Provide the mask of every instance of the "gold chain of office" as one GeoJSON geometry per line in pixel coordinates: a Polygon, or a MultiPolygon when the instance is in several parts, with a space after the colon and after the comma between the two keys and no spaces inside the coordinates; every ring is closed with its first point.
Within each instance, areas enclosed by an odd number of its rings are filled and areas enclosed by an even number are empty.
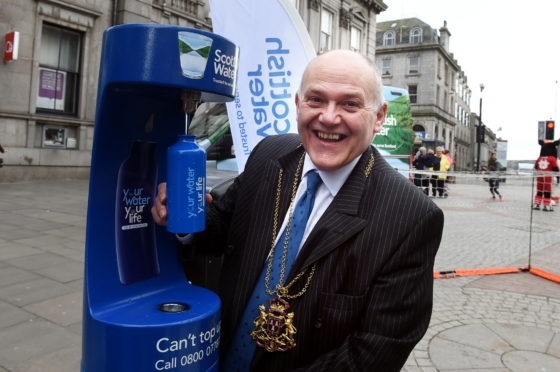
{"type": "MultiPolygon", "coordinates": [[[[281,267],[278,283],[274,290],[270,290],[270,278],[275,248],[275,240],[278,230],[278,225],[283,173],[281,168],[279,173],[274,207],[272,241],[272,246],[268,261],[265,278],[265,290],[268,295],[277,295],[276,299],[270,300],[268,309],[263,305],[259,305],[259,315],[254,321],[255,327],[250,336],[255,340],[258,346],[265,348],[269,352],[290,350],[296,346],[294,335],[297,331],[293,324],[294,312],[287,312],[290,306],[286,299],[295,299],[301,296],[307,291],[316,268],[316,263],[312,266],[311,270],[303,287],[298,293],[290,295],[289,290],[307,271],[307,267],[293,278],[291,282],[286,285],[282,285],[285,274],[289,240],[293,215],[293,206],[300,178],[305,153],[299,160],[296,171],[296,177],[292,185],[292,189],[289,216],[283,247],[281,267]]],[[[372,153],[364,171],[366,178],[370,176],[374,163],[374,157],[372,153]]]]}

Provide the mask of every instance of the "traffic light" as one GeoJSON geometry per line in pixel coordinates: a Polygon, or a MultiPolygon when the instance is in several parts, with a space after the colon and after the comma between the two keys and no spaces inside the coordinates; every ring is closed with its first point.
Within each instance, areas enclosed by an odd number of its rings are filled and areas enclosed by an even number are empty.
{"type": "Polygon", "coordinates": [[[484,143],[485,141],[485,128],[483,125],[479,125],[477,126],[476,127],[476,143],[484,143]]]}
{"type": "Polygon", "coordinates": [[[547,120],[545,126],[545,139],[548,139],[553,140],[554,138],[555,121],[551,120],[547,120]]]}

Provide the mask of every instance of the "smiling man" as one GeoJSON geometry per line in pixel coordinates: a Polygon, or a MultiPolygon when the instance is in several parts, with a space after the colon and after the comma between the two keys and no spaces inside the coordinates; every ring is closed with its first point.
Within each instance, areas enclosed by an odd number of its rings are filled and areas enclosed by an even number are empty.
{"type": "MultiPolygon", "coordinates": [[[[399,371],[417,342],[422,338],[430,321],[433,297],[433,264],[441,238],[444,220],[442,211],[410,182],[392,168],[370,143],[383,124],[387,108],[383,100],[381,80],[374,68],[362,55],[346,50],[334,50],[315,57],[306,68],[296,98],[299,135],[270,136],[262,140],[251,153],[244,170],[220,199],[208,204],[206,231],[195,235],[191,245],[197,252],[224,256],[219,295],[222,301],[221,354],[223,358],[220,369],[224,371],[287,371],[291,370],[336,371],[399,371]],[[307,199],[313,200],[304,218],[300,202],[307,199]],[[310,191],[311,178],[319,184],[310,191]]],[[[166,193],[162,183],[152,211],[155,221],[163,225],[166,221],[166,193]]]]}
{"type": "Polygon", "coordinates": [[[296,96],[296,102],[298,118],[298,131],[304,146],[315,165],[321,170],[335,170],[351,162],[364,152],[371,143],[375,134],[381,130],[387,111],[387,104],[383,102],[382,86],[373,69],[364,58],[350,51],[340,50],[329,52],[311,61],[303,75],[300,89],[296,96]]]}

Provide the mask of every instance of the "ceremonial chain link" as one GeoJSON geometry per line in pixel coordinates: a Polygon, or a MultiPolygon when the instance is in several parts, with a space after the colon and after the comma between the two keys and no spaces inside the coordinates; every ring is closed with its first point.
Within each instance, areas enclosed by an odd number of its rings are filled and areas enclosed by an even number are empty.
{"type": "Polygon", "coordinates": [[[294,295],[289,295],[288,291],[296,281],[300,279],[307,271],[306,269],[299,273],[290,283],[285,286],[281,285],[284,281],[288,249],[289,240],[291,232],[291,225],[293,217],[293,205],[298,186],[305,154],[303,154],[298,163],[296,171],[296,177],[293,183],[290,205],[289,215],[289,219],[286,226],[286,232],[283,247],[283,252],[279,280],[274,290],[270,290],[270,277],[272,269],[272,265],[275,248],[275,239],[278,231],[279,219],[279,212],[283,172],[280,168],[275,200],[272,238],[271,251],[265,277],[265,289],[267,294],[272,295],[276,294],[280,297],[288,299],[293,299],[302,296],[306,291],[309,286],[312,277],[315,271],[315,264],[312,268],[304,287],[300,292],[294,295]]]}
{"type": "Polygon", "coordinates": [[[374,156],[372,153],[370,156],[370,160],[369,158],[368,163],[365,168],[364,173],[366,177],[367,179],[371,173],[372,169],[373,169],[374,161],[374,156]]]}
{"type": "MultiPolygon", "coordinates": [[[[280,298],[293,299],[300,297],[307,291],[316,268],[316,264],[313,265],[310,271],[305,284],[301,291],[292,295],[289,294],[289,290],[307,271],[307,267],[291,280],[291,282],[284,286],[281,284],[284,280],[288,250],[289,239],[291,232],[291,225],[293,217],[293,211],[294,201],[296,194],[305,154],[303,154],[298,163],[296,171],[296,177],[293,183],[290,205],[289,216],[289,220],[286,226],[286,232],[283,247],[283,253],[280,274],[278,282],[274,290],[270,290],[270,277],[272,269],[272,263],[276,244],[275,239],[278,231],[279,219],[279,213],[283,172],[281,168],[278,177],[278,183],[276,193],[273,218],[272,245],[267,267],[265,279],[265,289],[267,294],[272,295],[277,294],[280,298]]],[[[370,176],[374,163],[374,157],[372,153],[364,170],[365,177],[370,176]]]]}

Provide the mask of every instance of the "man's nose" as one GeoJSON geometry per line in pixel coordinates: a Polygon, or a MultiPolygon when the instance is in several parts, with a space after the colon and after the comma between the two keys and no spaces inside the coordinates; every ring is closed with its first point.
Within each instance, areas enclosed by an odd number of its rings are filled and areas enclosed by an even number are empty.
{"type": "Polygon", "coordinates": [[[325,107],[320,116],[320,121],[325,124],[338,124],[340,121],[340,114],[338,105],[334,102],[329,102],[325,107]]]}

